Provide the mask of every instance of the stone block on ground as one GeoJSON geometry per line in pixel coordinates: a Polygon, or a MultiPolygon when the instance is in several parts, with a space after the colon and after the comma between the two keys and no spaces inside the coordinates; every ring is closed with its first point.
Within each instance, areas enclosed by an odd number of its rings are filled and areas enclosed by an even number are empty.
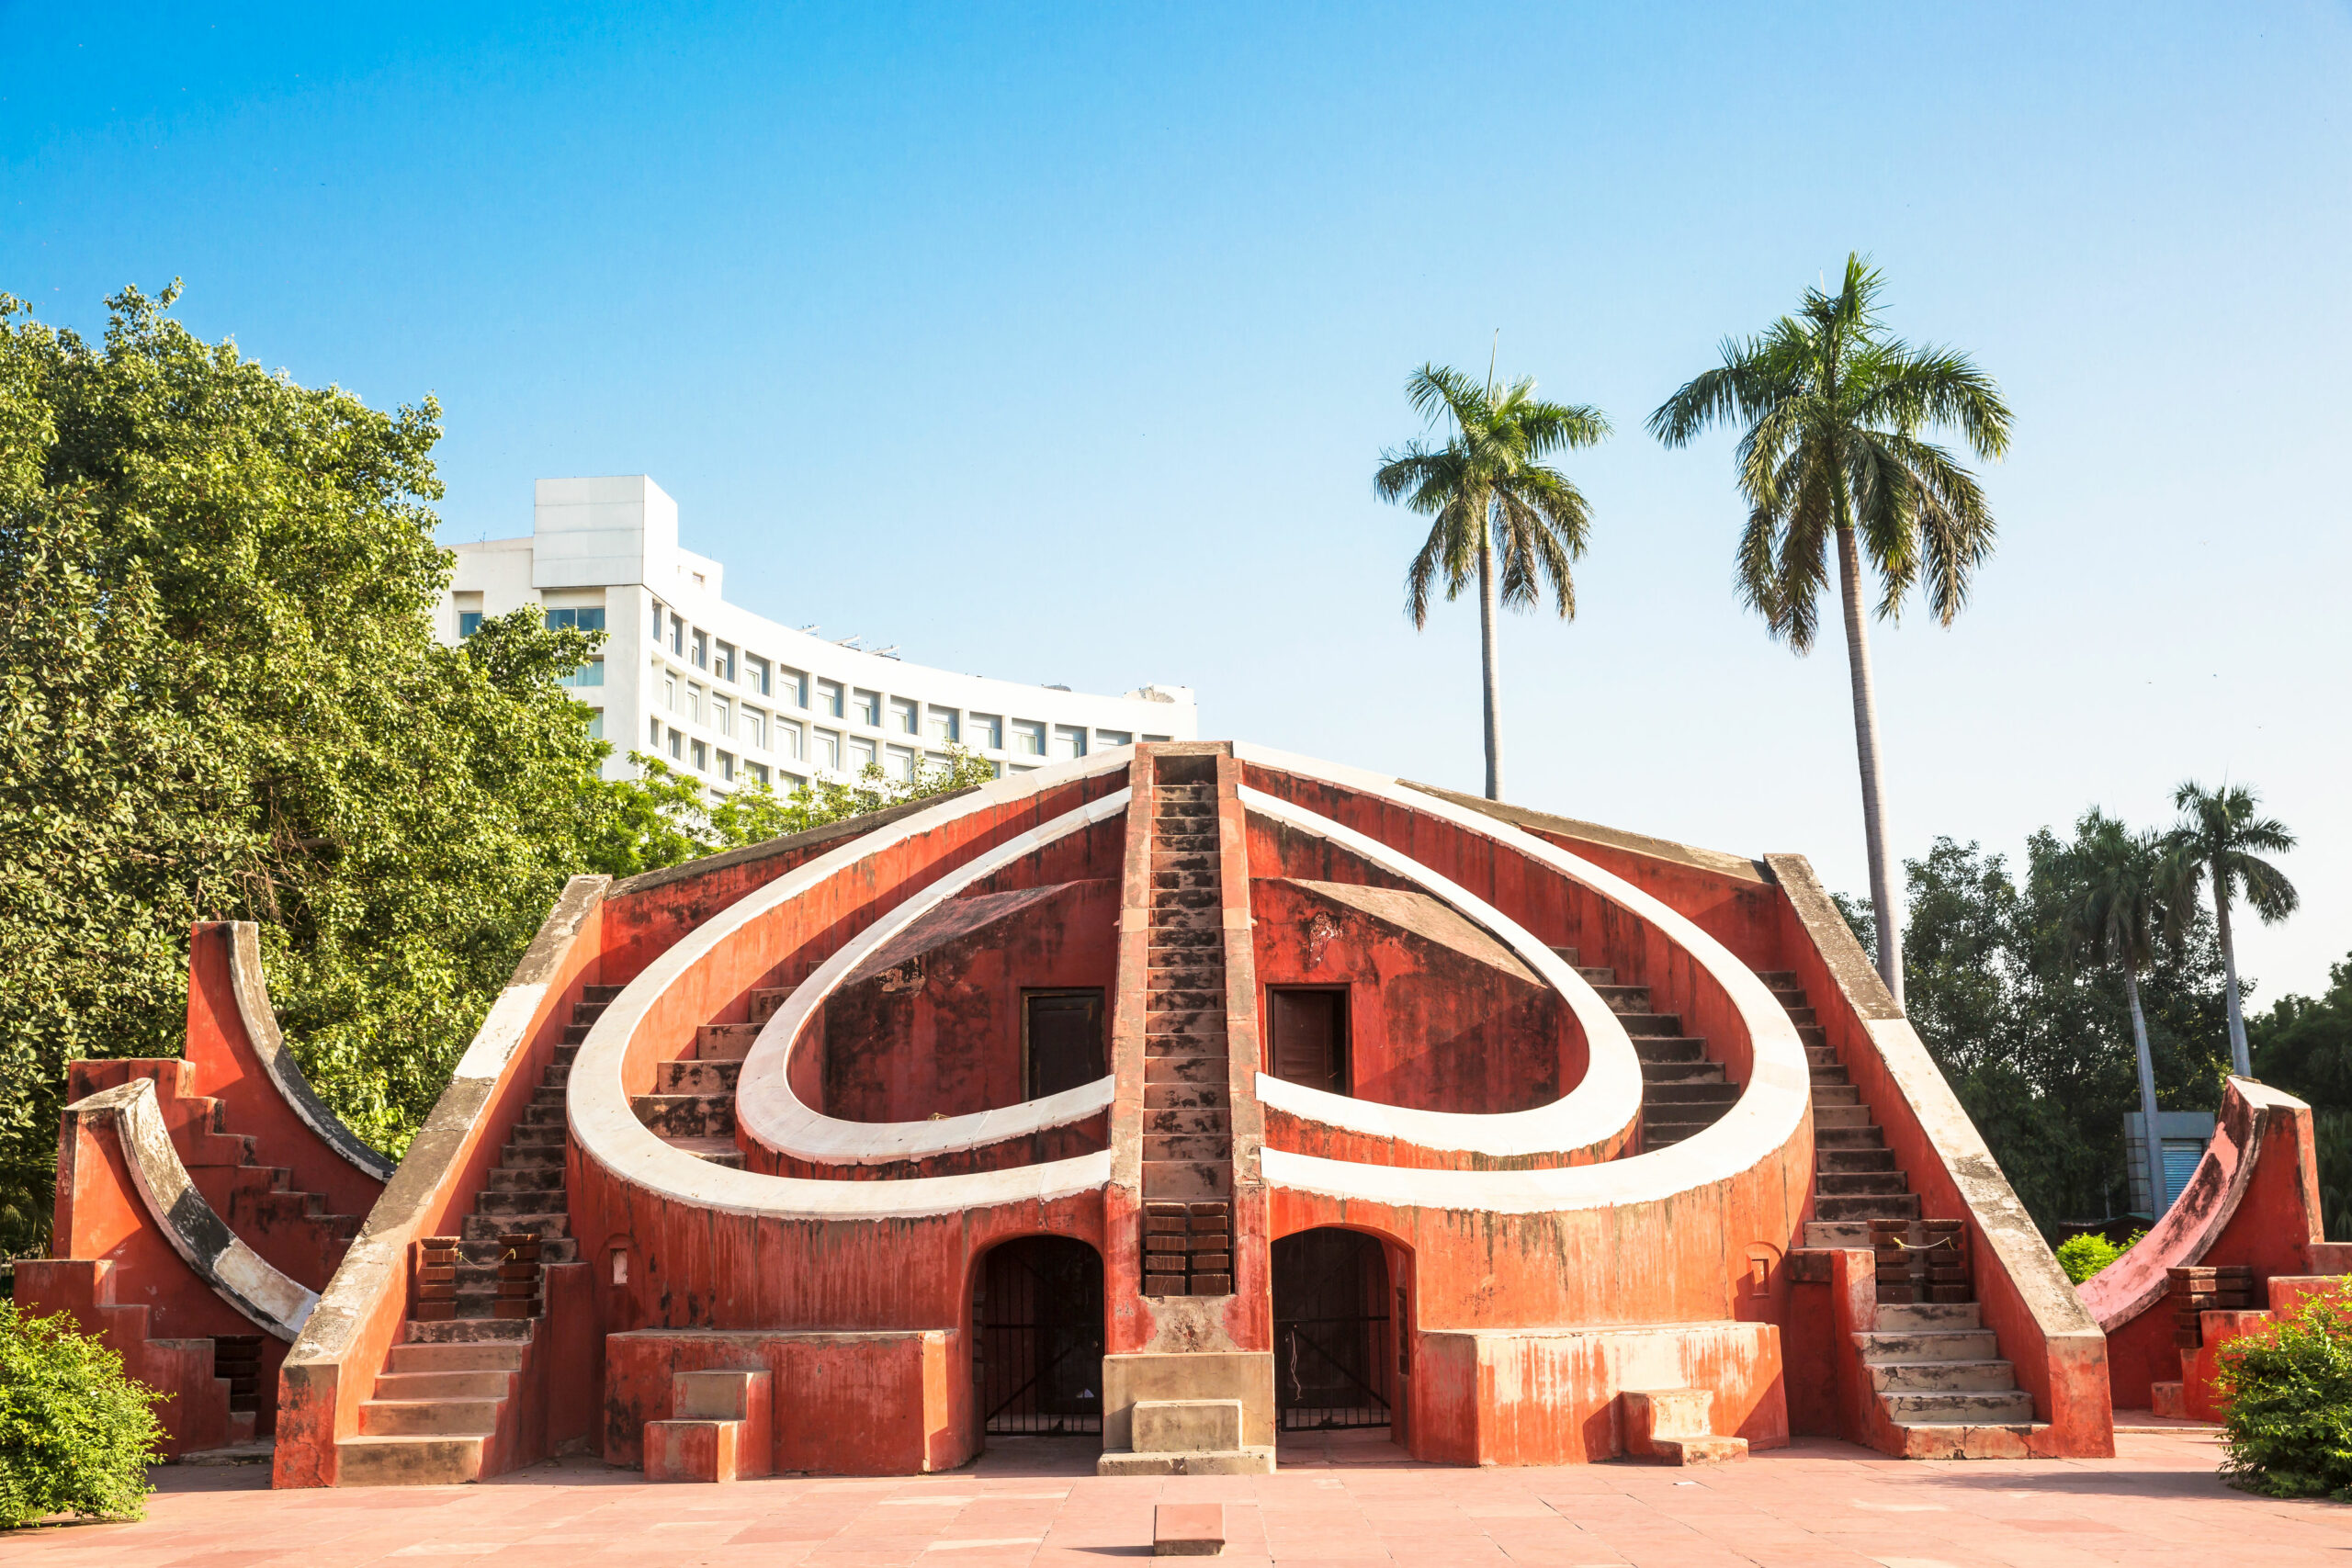
{"type": "Polygon", "coordinates": [[[1155,1507],[1153,1543],[1153,1555],[1182,1556],[1220,1554],[1225,1543],[1224,1506],[1219,1503],[1162,1504],[1155,1507]]]}

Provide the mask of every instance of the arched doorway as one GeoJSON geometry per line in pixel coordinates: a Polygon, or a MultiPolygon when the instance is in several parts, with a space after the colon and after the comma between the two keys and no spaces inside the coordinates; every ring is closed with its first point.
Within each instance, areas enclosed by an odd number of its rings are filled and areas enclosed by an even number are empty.
{"type": "Polygon", "coordinates": [[[1387,1263],[1380,1241],[1358,1232],[1324,1227],[1280,1238],[1272,1247],[1276,1400],[1280,1428],[1285,1432],[1379,1427],[1391,1425],[1394,1348],[1387,1263]]]}
{"type": "Polygon", "coordinates": [[[984,1436],[1096,1434],[1102,1431],[1102,1367],[1104,1343],[1103,1270],[1100,1256],[1085,1243],[1066,1237],[1036,1235],[1003,1243],[989,1251],[977,1272],[973,1316],[976,1331],[974,1377],[984,1436]]]}

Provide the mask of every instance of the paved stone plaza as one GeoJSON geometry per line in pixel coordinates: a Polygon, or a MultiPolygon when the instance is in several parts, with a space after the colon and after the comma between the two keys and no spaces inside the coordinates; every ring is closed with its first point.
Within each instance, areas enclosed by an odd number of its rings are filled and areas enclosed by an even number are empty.
{"type": "Polygon", "coordinates": [[[2219,1447],[2207,1436],[2124,1434],[2115,1460],[1930,1463],[1894,1461],[1842,1443],[1807,1439],[1736,1465],[1681,1471],[1621,1462],[1554,1469],[1462,1469],[1414,1465],[1386,1445],[1350,1439],[1283,1450],[1283,1470],[1264,1477],[1096,1477],[1094,1440],[1001,1442],[972,1468],[922,1478],[762,1480],[720,1486],[646,1486],[636,1474],[591,1462],[545,1464],[477,1485],[269,1492],[264,1467],[168,1467],[144,1524],[28,1529],[0,1547],[9,1563],[105,1568],[348,1568],[423,1561],[592,1568],[1071,1568],[1148,1554],[1153,1505],[1163,1500],[1227,1503],[1228,1561],[1240,1568],[1267,1562],[1555,1568],[1582,1565],[1845,1564],[1855,1568],[2141,1563],[2339,1564],[2352,1552],[2352,1506],[2274,1502],[2231,1490],[2215,1476],[2219,1447]]]}

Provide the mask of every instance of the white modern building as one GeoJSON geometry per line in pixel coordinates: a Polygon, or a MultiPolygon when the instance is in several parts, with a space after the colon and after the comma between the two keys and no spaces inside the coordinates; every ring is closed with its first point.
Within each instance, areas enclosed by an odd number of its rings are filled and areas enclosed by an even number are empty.
{"type": "Polygon", "coordinates": [[[540,605],[549,624],[605,630],[604,656],[574,675],[575,696],[596,712],[595,732],[614,747],[606,775],[627,776],[631,750],[649,751],[720,788],[744,781],[768,782],[781,793],[813,776],[850,776],[876,762],[892,777],[910,778],[924,757],[944,762],[945,747],[956,743],[1012,773],[1135,741],[1196,739],[1198,712],[1190,688],[1151,685],[1114,697],[933,670],[789,628],[724,600],[721,564],[679,547],[676,503],[646,476],[538,479],[532,536],[458,546],[452,587],[440,610],[439,635],[455,644],[488,617],[540,605]]]}

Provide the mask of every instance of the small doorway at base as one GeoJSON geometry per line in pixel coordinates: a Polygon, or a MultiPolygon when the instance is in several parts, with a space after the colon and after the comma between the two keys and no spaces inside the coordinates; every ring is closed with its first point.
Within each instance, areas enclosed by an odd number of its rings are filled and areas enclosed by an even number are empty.
{"type": "Polygon", "coordinates": [[[1336,1430],[1391,1426],[1393,1340],[1386,1260],[1380,1242],[1363,1233],[1326,1227],[1276,1239],[1271,1249],[1277,1413],[1280,1431],[1336,1430]]]}
{"type": "Polygon", "coordinates": [[[986,1436],[1095,1434],[1101,1433],[1104,1313],[1102,1260],[1091,1247],[1072,1238],[1037,1235],[1002,1243],[987,1253],[978,1272],[973,1315],[976,1331],[974,1375],[983,1432],[986,1436]]]}

